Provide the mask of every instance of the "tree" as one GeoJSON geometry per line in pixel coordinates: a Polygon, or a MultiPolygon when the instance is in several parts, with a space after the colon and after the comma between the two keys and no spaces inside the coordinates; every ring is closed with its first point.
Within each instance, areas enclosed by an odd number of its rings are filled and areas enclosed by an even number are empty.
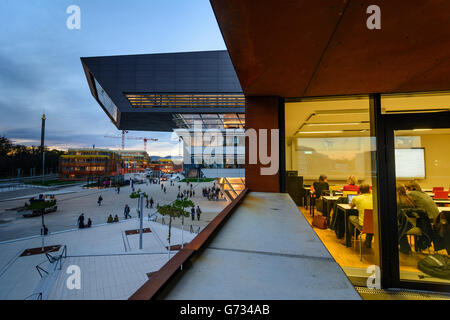
{"type": "MultiPolygon", "coordinates": [[[[142,208],[139,207],[139,201],[141,192],[142,193],[141,189],[138,189],[138,190],[131,193],[129,197],[132,199],[138,199],[138,210],[139,218],[141,213],[142,208]]],[[[148,196],[144,191],[143,194],[144,198],[148,198],[148,196]]]]}
{"type": "MultiPolygon", "coordinates": [[[[42,163],[40,147],[35,146],[15,145],[7,137],[0,137],[0,176],[2,177],[15,176],[17,169],[22,169],[22,172],[30,172],[30,168],[35,168],[40,169],[42,163]]],[[[57,150],[50,150],[46,149],[46,162],[45,160],[46,169],[54,169],[58,168],[59,162],[59,157],[65,152],[57,150]]]]}
{"type": "Polygon", "coordinates": [[[44,217],[45,211],[48,208],[55,206],[57,201],[56,200],[44,201],[46,200],[42,200],[40,201],[34,201],[29,204],[26,204],[25,207],[28,210],[30,210],[34,212],[38,212],[41,216],[42,222],[42,231],[41,229],[42,237],[42,250],[44,250],[44,237],[46,233],[45,229],[46,229],[44,221],[44,217]]]}
{"type": "Polygon", "coordinates": [[[189,211],[184,210],[187,208],[194,207],[195,207],[195,205],[193,201],[187,199],[183,199],[181,200],[177,200],[172,204],[176,207],[183,211],[182,216],[182,243],[181,245],[183,249],[184,245],[184,240],[183,236],[184,230],[184,218],[189,216],[189,211]]]}
{"type": "MultiPolygon", "coordinates": [[[[169,246],[169,260],[170,258],[171,234],[171,229],[172,219],[186,216],[186,212],[183,208],[184,203],[182,202],[185,200],[178,200],[174,202],[174,203],[166,205],[160,206],[158,204],[157,209],[158,213],[162,215],[163,216],[169,216],[169,223],[168,238],[167,238],[169,246]],[[174,204],[178,201],[180,201],[176,204],[174,204]]],[[[188,201],[192,202],[193,201],[187,200],[188,201]]],[[[188,216],[190,214],[188,213],[187,213],[188,216]]]]}
{"type": "Polygon", "coordinates": [[[5,137],[0,137],[0,157],[6,157],[11,150],[13,146],[12,142],[7,138],[5,137]]]}

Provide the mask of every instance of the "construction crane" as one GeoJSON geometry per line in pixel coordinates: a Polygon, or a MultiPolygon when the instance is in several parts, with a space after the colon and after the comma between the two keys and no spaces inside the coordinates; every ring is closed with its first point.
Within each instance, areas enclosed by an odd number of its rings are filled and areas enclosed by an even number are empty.
{"type": "Polygon", "coordinates": [[[121,138],[122,140],[122,150],[126,149],[125,148],[125,139],[130,140],[143,140],[144,142],[144,149],[147,153],[147,141],[157,141],[159,140],[154,138],[136,137],[125,137],[125,134],[129,132],[125,130],[122,130],[122,136],[105,135],[104,137],[111,138],[121,138]]]}
{"type": "Polygon", "coordinates": [[[106,135],[103,137],[112,138],[121,138],[122,140],[122,150],[126,149],[125,148],[125,134],[129,132],[126,130],[122,130],[122,135],[120,136],[106,135]]]}
{"type": "Polygon", "coordinates": [[[146,153],[147,151],[147,141],[158,141],[158,139],[153,138],[137,137],[127,137],[127,139],[132,140],[143,140],[144,142],[144,149],[146,153]]]}

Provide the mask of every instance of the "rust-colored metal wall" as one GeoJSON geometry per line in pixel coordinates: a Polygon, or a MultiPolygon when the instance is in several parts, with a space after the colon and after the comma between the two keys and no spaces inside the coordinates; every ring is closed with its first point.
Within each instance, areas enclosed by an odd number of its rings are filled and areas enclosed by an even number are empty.
{"type": "MultiPolygon", "coordinates": [[[[255,129],[258,133],[260,129],[267,129],[269,133],[271,129],[279,129],[279,117],[280,97],[267,96],[265,97],[246,97],[246,130],[255,129]]],[[[274,175],[261,175],[260,169],[264,166],[259,161],[259,156],[257,164],[249,164],[249,140],[246,139],[246,158],[245,170],[246,186],[250,191],[271,192],[280,192],[279,172],[274,175]]],[[[268,135],[268,146],[271,145],[270,132],[268,135]]],[[[257,147],[258,152],[259,154],[259,147],[257,147]]],[[[270,147],[269,148],[269,152],[271,152],[270,147]]]]}
{"type": "Polygon", "coordinates": [[[423,1],[361,0],[268,0],[262,1],[240,0],[210,0],[225,42],[243,90],[246,96],[310,97],[319,96],[450,90],[450,30],[449,23],[450,1],[444,0],[423,1]],[[368,29],[366,22],[370,15],[366,12],[369,6],[377,4],[381,10],[381,29],[368,29]]]}

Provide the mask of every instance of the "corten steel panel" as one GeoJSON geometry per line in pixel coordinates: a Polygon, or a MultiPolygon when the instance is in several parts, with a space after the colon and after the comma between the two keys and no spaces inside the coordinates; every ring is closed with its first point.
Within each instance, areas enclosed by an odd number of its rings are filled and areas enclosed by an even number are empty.
{"type": "MultiPolygon", "coordinates": [[[[270,129],[279,129],[278,120],[279,97],[246,97],[246,130],[255,129],[258,133],[260,129],[268,129],[268,139],[267,144],[269,150],[271,145],[270,129]]],[[[246,186],[250,191],[271,192],[280,192],[279,177],[279,172],[274,175],[261,175],[260,169],[267,166],[264,166],[259,163],[259,155],[257,164],[249,164],[249,142],[246,138],[245,171],[245,180],[246,186]]],[[[258,145],[259,143],[259,133],[258,135],[258,145]]],[[[259,153],[259,145],[258,147],[258,155],[259,153]]],[[[272,151],[268,150],[269,154],[272,151]]]]}
{"type": "Polygon", "coordinates": [[[440,0],[425,1],[421,0],[403,1],[366,1],[351,1],[314,77],[306,95],[313,96],[333,94],[376,93],[446,90],[450,89],[450,1],[440,0]],[[366,26],[366,10],[368,6],[375,3],[381,7],[381,30],[369,30],[366,26]]]}
{"type": "Polygon", "coordinates": [[[289,1],[285,0],[254,1],[236,0],[210,0],[231,58],[245,95],[270,95],[288,97],[296,97],[302,95],[329,40],[346,4],[344,0],[289,1]]]}
{"type": "Polygon", "coordinates": [[[450,0],[421,0],[403,1],[381,0],[373,1],[359,0],[321,0],[317,1],[303,0],[292,1],[269,0],[262,2],[246,0],[210,0],[240,82],[246,95],[277,95],[285,97],[292,97],[355,94],[450,90],[450,0]],[[377,4],[381,9],[381,30],[370,30],[366,28],[367,6],[377,4]]]}

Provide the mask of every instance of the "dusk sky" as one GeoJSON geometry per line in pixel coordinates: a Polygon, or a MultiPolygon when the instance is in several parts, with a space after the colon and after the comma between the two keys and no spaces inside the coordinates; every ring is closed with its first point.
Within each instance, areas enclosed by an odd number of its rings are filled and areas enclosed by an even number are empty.
{"type": "MultiPolygon", "coordinates": [[[[40,129],[42,112],[46,113],[46,146],[59,148],[80,147],[118,148],[122,145],[120,139],[105,138],[104,135],[121,135],[91,95],[79,57],[213,50],[222,50],[226,49],[211,7],[208,0],[70,0],[1,0],[0,5],[0,136],[5,136],[17,143],[37,146],[40,142],[40,129]],[[81,29],[68,29],[65,22],[70,15],[65,11],[72,4],[81,8],[81,29]]],[[[177,143],[170,140],[171,133],[130,131],[129,136],[159,138],[159,142],[149,142],[148,150],[151,155],[167,156],[177,143]]],[[[126,149],[143,149],[143,142],[135,140],[126,140],[126,149]]]]}

